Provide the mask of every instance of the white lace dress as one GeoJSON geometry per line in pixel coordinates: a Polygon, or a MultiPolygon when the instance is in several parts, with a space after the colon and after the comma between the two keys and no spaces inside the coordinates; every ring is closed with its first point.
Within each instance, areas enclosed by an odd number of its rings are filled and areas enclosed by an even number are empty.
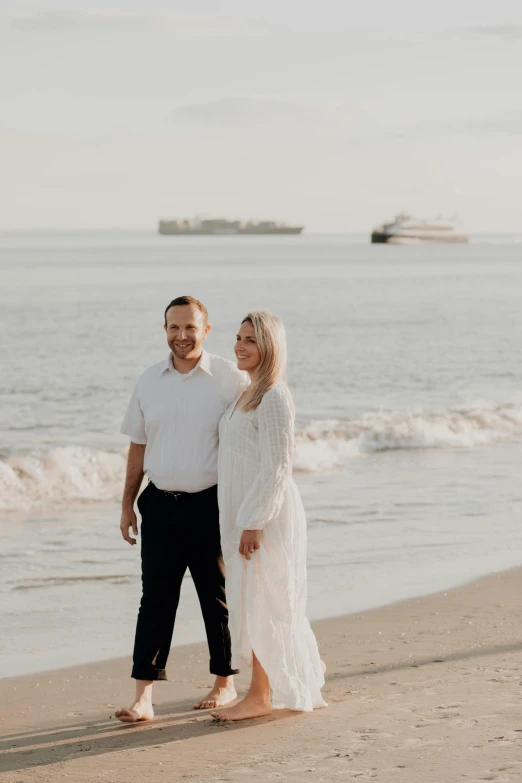
{"type": "Polygon", "coordinates": [[[326,705],[320,692],[324,682],[324,669],[313,632],[306,617],[306,519],[298,489],[292,477],[292,463],[294,448],[294,405],[288,388],[282,382],[266,394],[257,410],[246,413],[232,405],[220,420],[220,432],[218,489],[222,546],[226,569],[226,586],[232,647],[232,664],[235,669],[251,665],[253,650],[271,681],[273,706],[305,711],[326,705]],[[239,554],[238,547],[243,529],[263,529],[260,548],[249,561],[239,554]]]}

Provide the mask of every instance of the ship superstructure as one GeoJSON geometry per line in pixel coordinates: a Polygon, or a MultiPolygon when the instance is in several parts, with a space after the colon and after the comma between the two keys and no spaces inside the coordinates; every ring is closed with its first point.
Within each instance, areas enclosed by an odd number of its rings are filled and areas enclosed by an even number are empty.
{"type": "Polygon", "coordinates": [[[438,218],[431,220],[414,218],[406,213],[399,213],[392,222],[382,224],[374,229],[371,235],[371,243],[408,244],[443,243],[468,243],[468,235],[459,230],[455,219],[445,220],[438,218]]]}
{"type": "Polygon", "coordinates": [[[252,221],[244,222],[236,220],[229,220],[222,218],[209,218],[205,219],[195,218],[195,219],[159,220],[159,233],[163,235],[232,235],[301,234],[305,226],[293,226],[285,223],[272,221],[252,221]]]}

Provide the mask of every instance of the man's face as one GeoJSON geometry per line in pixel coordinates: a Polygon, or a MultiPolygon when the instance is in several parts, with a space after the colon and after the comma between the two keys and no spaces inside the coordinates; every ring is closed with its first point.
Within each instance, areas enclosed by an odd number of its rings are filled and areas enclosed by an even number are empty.
{"type": "Polygon", "coordinates": [[[201,354],[203,343],[212,327],[205,323],[205,317],[196,305],[191,304],[171,307],[167,312],[165,329],[169,346],[174,355],[181,360],[198,358],[201,354]]]}

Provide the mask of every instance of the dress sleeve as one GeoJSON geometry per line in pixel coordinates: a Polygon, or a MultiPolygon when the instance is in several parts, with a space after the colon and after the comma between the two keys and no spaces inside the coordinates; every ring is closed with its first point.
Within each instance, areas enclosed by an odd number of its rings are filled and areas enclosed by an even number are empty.
{"type": "Polygon", "coordinates": [[[140,403],[139,394],[139,381],[133,392],[121,429],[121,433],[128,435],[133,443],[143,445],[147,443],[147,436],[145,426],[145,420],[140,403]]]}
{"type": "Polygon", "coordinates": [[[257,410],[261,461],[259,472],[239,508],[236,523],[238,527],[249,530],[262,529],[278,515],[283,503],[285,490],[291,471],[294,447],[294,409],[289,390],[277,387],[266,393],[257,410]]]}

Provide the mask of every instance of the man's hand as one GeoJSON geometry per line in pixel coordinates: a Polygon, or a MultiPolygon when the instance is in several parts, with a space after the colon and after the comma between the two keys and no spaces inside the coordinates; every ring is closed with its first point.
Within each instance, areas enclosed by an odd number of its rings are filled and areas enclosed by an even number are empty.
{"type": "Polygon", "coordinates": [[[131,545],[136,545],[136,538],[132,538],[130,534],[130,530],[132,527],[132,531],[136,537],[138,533],[137,517],[132,506],[128,507],[123,507],[120,524],[120,528],[123,539],[131,545]]]}
{"type": "Polygon", "coordinates": [[[241,537],[238,552],[248,560],[250,560],[253,554],[259,549],[262,536],[262,530],[244,530],[241,537]]]}
{"type": "Polygon", "coordinates": [[[121,534],[125,541],[132,545],[137,544],[136,539],[131,537],[129,532],[131,527],[135,536],[138,535],[137,519],[134,510],[134,502],[139,493],[144,474],[143,469],[146,445],[142,444],[137,444],[131,441],[128,454],[125,486],[122,501],[122,512],[120,524],[121,534]]]}

